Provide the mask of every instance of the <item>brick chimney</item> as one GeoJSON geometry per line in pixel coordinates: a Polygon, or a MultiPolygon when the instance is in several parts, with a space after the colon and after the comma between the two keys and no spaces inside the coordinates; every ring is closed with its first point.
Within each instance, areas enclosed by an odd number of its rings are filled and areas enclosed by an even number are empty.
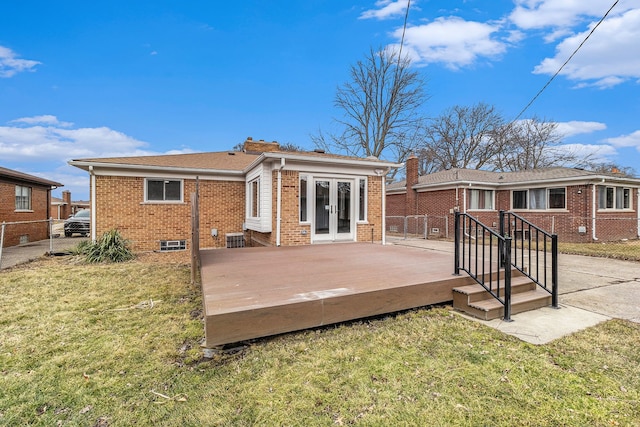
{"type": "Polygon", "coordinates": [[[248,137],[244,143],[243,151],[247,153],[256,154],[267,152],[273,152],[280,151],[279,143],[275,141],[271,142],[266,142],[263,140],[253,141],[252,137],[248,137]]]}
{"type": "Polygon", "coordinates": [[[405,215],[417,215],[417,192],[412,187],[418,183],[418,173],[419,159],[414,155],[412,155],[405,161],[406,181],[405,215]]]}
{"type": "Polygon", "coordinates": [[[64,219],[68,218],[72,213],[71,210],[72,206],[71,205],[71,193],[69,190],[66,190],[62,191],[62,201],[63,203],[60,210],[60,217],[64,219]]]}

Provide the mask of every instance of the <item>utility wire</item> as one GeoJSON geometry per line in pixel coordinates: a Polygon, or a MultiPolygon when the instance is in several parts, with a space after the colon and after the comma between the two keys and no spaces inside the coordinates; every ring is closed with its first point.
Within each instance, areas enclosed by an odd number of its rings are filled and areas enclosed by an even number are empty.
{"type": "Polygon", "coordinates": [[[407,24],[410,5],[411,0],[407,0],[407,6],[404,19],[403,29],[399,51],[398,60],[398,66],[400,66],[400,60],[405,37],[405,35],[407,24]]]}
{"type": "Polygon", "coordinates": [[[531,100],[520,112],[512,122],[512,123],[517,121],[551,83],[555,78],[570,61],[574,56],[581,48],[593,33],[596,29],[606,18],[613,9],[619,2],[619,0],[616,0],[613,4],[594,27],[593,27],[589,33],[580,44],[573,52],[569,57],[555,73],[531,100]]]}

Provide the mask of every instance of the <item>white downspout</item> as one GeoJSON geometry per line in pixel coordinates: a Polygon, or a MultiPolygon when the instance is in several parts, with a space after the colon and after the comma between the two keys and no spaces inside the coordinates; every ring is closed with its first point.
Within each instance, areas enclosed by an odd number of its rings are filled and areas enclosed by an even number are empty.
{"type": "MultiPolygon", "coordinates": [[[[382,245],[386,245],[386,175],[389,171],[388,169],[385,174],[381,176],[382,183],[382,221],[381,219],[382,225],[381,229],[382,235],[382,245]]],[[[408,187],[406,191],[409,191],[408,187]]],[[[367,197],[367,203],[369,201],[367,197]]],[[[640,227],[640,220],[639,225],[640,227]]]]}
{"type": "Polygon", "coordinates": [[[596,206],[597,208],[596,191],[597,187],[595,183],[593,184],[592,185],[592,240],[594,241],[598,241],[598,238],[596,236],[596,206]]]}
{"type": "Polygon", "coordinates": [[[94,243],[97,238],[96,209],[96,177],[92,165],[89,166],[90,179],[90,183],[91,189],[90,187],[91,207],[91,239],[94,243]]]}
{"type": "Polygon", "coordinates": [[[463,188],[463,207],[462,212],[465,213],[466,213],[467,209],[467,195],[466,188],[463,188]]]}
{"type": "Polygon", "coordinates": [[[281,246],[281,197],[282,189],[281,174],[282,170],[285,166],[285,158],[280,158],[280,167],[278,168],[277,179],[277,197],[276,230],[276,245],[277,247],[281,246]]]}

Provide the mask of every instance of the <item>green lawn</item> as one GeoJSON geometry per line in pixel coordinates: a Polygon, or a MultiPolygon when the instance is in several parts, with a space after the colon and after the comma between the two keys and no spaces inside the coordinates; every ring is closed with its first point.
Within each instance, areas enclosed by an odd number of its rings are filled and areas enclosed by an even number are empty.
{"type": "Polygon", "coordinates": [[[354,425],[379,426],[401,425],[438,426],[458,425],[553,426],[562,425],[585,426],[639,425],[640,415],[640,324],[614,320],[543,346],[534,346],[453,313],[449,307],[414,310],[395,315],[263,339],[210,360],[201,359],[200,342],[203,336],[200,293],[190,285],[187,266],[150,260],[108,265],[82,265],[73,257],[49,259],[0,273],[0,425],[81,426],[119,426],[284,425],[305,426],[354,425]]]}

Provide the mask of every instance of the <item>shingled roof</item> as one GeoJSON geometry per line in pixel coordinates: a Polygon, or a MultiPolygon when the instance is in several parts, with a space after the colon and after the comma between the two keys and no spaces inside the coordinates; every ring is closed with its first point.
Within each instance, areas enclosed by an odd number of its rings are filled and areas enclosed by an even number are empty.
{"type": "Polygon", "coordinates": [[[17,171],[2,167],[0,167],[0,177],[8,178],[13,180],[26,182],[30,183],[37,184],[49,187],[62,187],[63,184],[53,181],[42,178],[17,171]]]}
{"type": "MultiPolygon", "coordinates": [[[[607,178],[640,183],[639,179],[622,177],[618,175],[598,173],[576,168],[554,167],[552,168],[543,168],[512,172],[498,172],[470,169],[455,168],[420,176],[414,188],[421,188],[460,184],[484,184],[490,186],[498,186],[524,184],[533,182],[538,183],[558,181],[567,181],[583,179],[596,179],[607,178]]],[[[406,181],[401,181],[388,185],[388,191],[397,191],[404,190],[406,186],[406,181]]]]}

